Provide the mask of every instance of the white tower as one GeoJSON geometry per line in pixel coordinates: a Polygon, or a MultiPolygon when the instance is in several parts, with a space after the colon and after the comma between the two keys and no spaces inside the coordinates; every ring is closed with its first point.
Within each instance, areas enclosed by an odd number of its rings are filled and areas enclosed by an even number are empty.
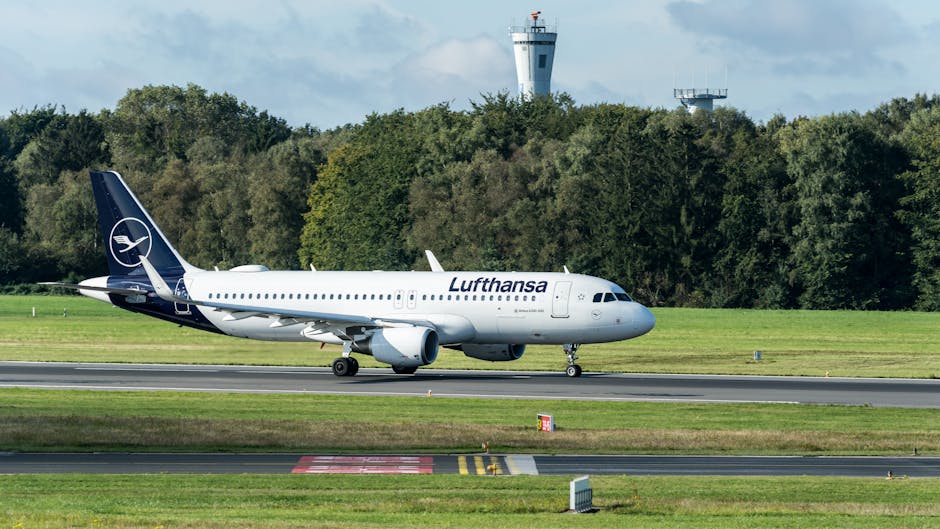
{"type": "Polygon", "coordinates": [[[528,100],[534,96],[548,95],[550,91],[550,84],[553,60],[557,35],[554,27],[547,27],[544,23],[539,21],[540,10],[531,13],[528,23],[522,26],[510,26],[510,33],[513,41],[519,96],[528,100]]]}
{"type": "Polygon", "coordinates": [[[704,88],[674,88],[674,97],[680,101],[690,112],[694,113],[701,110],[712,112],[714,100],[727,98],[727,88],[722,89],[704,88]]]}

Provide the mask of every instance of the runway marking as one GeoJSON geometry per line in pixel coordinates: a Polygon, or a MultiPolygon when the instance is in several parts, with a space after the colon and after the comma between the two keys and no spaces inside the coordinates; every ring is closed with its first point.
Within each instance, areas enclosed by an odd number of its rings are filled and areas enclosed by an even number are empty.
{"type": "Polygon", "coordinates": [[[509,470],[512,475],[518,475],[522,474],[531,475],[538,475],[539,473],[533,455],[509,455],[505,457],[506,464],[509,470]]]}
{"type": "Polygon", "coordinates": [[[152,367],[142,368],[103,367],[73,367],[74,370],[98,371],[145,372],[165,372],[169,373],[184,372],[211,373],[217,373],[221,371],[218,369],[208,369],[202,368],[182,369],[178,368],[168,369],[161,369],[152,367]]]}
{"type": "Polygon", "coordinates": [[[433,457],[429,456],[302,456],[290,473],[295,474],[433,474],[433,457]]]}
{"type": "MultiPolygon", "coordinates": [[[[500,462],[500,456],[489,456],[489,464],[487,464],[485,456],[481,455],[472,456],[473,466],[473,472],[477,475],[500,475],[504,474],[503,468],[500,462]]],[[[457,456],[458,473],[462,475],[470,475],[469,456],[457,456]]]]}
{"type": "MultiPolygon", "coordinates": [[[[270,394],[329,395],[385,396],[402,397],[426,397],[426,393],[406,392],[303,390],[275,389],[266,390],[254,389],[226,388],[171,387],[165,386],[131,386],[109,385],[7,383],[0,383],[0,388],[28,388],[41,389],[117,391],[173,391],[219,393],[270,394]]],[[[609,397],[538,395],[462,394],[464,393],[439,393],[435,391],[433,396],[444,398],[465,398],[519,400],[593,401],[600,402],[672,402],[740,404],[753,403],[780,404],[804,404],[800,401],[772,400],[723,399],[667,398],[609,397]]]]}

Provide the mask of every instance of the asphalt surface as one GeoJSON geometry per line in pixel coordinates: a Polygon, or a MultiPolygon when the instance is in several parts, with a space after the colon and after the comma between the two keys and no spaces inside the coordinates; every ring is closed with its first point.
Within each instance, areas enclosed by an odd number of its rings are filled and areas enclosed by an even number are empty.
{"type": "Polygon", "coordinates": [[[585,374],[579,378],[569,378],[560,373],[501,371],[457,371],[422,369],[415,375],[395,375],[388,369],[361,369],[356,377],[334,377],[327,368],[185,365],[48,363],[0,362],[0,387],[21,387],[63,389],[197,391],[360,395],[428,395],[451,397],[552,399],[608,401],[702,402],[746,402],[857,405],[940,408],[940,380],[876,379],[686,375],[617,374],[585,374]]]}
{"type": "MultiPolygon", "coordinates": [[[[0,362],[0,387],[23,387],[56,389],[192,391],[366,395],[428,395],[447,397],[559,399],[617,401],[740,402],[779,402],[940,408],[940,381],[932,380],[622,374],[587,374],[574,380],[559,373],[496,371],[453,371],[422,369],[414,376],[393,375],[388,369],[362,369],[356,377],[335,377],[328,369],[285,367],[0,362]]],[[[288,454],[145,454],[89,453],[72,454],[0,452],[0,474],[35,473],[363,473],[374,474],[397,473],[527,474],[569,475],[584,474],[771,476],[831,476],[886,477],[889,471],[895,476],[940,477],[940,458],[848,457],[604,456],[476,455],[397,456],[356,455],[348,456],[288,454]]]]}
{"type": "Polygon", "coordinates": [[[896,477],[940,477],[940,458],[916,457],[758,457],[748,456],[554,456],[526,455],[438,455],[430,456],[258,454],[152,454],[122,453],[0,453],[0,474],[46,473],[132,474],[182,473],[191,474],[420,474],[453,474],[630,475],[799,476],[826,476],[886,478],[889,471],[896,477]]]}

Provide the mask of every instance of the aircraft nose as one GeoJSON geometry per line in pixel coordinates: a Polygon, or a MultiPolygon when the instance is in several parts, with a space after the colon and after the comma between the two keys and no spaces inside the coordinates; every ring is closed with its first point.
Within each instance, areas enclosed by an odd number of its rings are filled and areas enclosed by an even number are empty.
{"type": "Polygon", "coordinates": [[[643,305],[633,302],[630,307],[629,312],[630,317],[628,321],[632,321],[632,327],[635,333],[635,336],[640,336],[647,333],[654,328],[656,320],[655,316],[643,305]]]}

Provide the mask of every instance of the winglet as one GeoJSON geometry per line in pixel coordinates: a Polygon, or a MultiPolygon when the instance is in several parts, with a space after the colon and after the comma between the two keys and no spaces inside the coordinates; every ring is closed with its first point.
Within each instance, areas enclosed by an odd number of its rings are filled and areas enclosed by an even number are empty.
{"type": "Polygon", "coordinates": [[[564,273],[567,274],[565,275],[570,274],[570,272],[566,265],[563,265],[564,273]]]}
{"type": "Polygon", "coordinates": [[[192,300],[182,299],[175,295],[174,291],[170,289],[153,265],[145,255],[140,255],[140,262],[144,269],[152,285],[157,296],[166,301],[181,303],[188,303],[192,300]]]}

